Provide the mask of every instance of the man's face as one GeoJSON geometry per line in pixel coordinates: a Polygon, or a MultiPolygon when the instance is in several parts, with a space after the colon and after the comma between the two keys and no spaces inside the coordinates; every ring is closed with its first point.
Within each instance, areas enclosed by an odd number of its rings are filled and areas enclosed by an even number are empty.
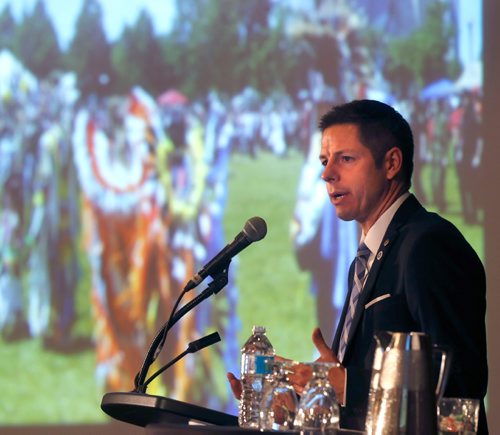
{"type": "Polygon", "coordinates": [[[369,149],[362,144],[358,136],[358,126],[351,124],[332,125],[323,132],[321,145],[320,160],[324,167],[322,178],[326,183],[327,190],[330,200],[335,207],[337,216],[343,220],[355,220],[360,223],[365,232],[369,229],[385,209],[390,183],[386,169],[385,160],[380,169],[376,167],[373,156],[369,149]]]}

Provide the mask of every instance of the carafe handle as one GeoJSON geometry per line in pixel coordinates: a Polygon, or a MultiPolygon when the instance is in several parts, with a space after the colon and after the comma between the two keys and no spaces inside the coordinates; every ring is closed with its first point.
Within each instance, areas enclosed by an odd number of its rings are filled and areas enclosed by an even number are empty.
{"type": "Polygon", "coordinates": [[[437,403],[442,397],[446,386],[452,359],[452,352],[450,348],[443,346],[438,345],[434,345],[432,349],[433,354],[440,353],[439,374],[435,390],[436,398],[437,403]]]}

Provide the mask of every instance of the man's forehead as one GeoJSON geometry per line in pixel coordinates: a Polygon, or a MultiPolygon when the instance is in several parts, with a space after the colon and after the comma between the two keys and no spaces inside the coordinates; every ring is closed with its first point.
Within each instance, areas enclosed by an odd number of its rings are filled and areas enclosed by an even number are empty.
{"type": "Polygon", "coordinates": [[[334,125],[326,129],[323,133],[321,139],[321,149],[335,145],[341,145],[348,147],[355,147],[358,145],[363,145],[360,140],[358,132],[357,126],[353,124],[341,124],[337,125],[334,125]]]}

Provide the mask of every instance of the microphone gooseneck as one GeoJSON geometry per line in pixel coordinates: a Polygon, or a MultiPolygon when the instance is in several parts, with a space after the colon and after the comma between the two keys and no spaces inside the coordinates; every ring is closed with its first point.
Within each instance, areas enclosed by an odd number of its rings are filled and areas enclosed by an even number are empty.
{"type": "Polygon", "coordinates": [[[191,343],[186,351],[181,354],[146,380],[148,370],[157,358],[163,347],[170,329],[179,319],[208,297],[219,292],[228,283],[228,267],[231,259],[250,244],[264,238],[267,233],[267,224],[261,217],[253,217],[246,222],[242,231],[196,274],[186,285],[176,301],[173,307],[168,320],[162,327],[151,344],[140,370],[137,374],[134,381],[135,386],[134,393],[145,393],[148,384],[162,372],[172,365],[185,355],[199,350],[220,340],[219,334],[215,333],[191,343]],[[214,279],[204,291],[178,310],[176,310],[183,296],[190,290],[194,288],[209,275],[214,279]]]}
{"type": "Polygon", "coordinates": [[[204,348],[221,341],[220,336],[217,331],[210,334],[201,338],[190,343],[185,351],[178,355],[150,376],[141,386],[144,389],[158,376],[175,363],[185,356],[190,353],[194,353],[204,348]]]}

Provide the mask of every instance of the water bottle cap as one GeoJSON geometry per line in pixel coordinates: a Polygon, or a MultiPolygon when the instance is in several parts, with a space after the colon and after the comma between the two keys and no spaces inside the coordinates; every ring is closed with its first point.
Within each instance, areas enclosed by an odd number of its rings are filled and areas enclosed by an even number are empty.
{"type": "Polygon", "coordinates": [[[254,325],[252,329],[252,332],[253,334],[258,333],[266,333],[266,328],[262,326],[256,326],[254,325]]]}

